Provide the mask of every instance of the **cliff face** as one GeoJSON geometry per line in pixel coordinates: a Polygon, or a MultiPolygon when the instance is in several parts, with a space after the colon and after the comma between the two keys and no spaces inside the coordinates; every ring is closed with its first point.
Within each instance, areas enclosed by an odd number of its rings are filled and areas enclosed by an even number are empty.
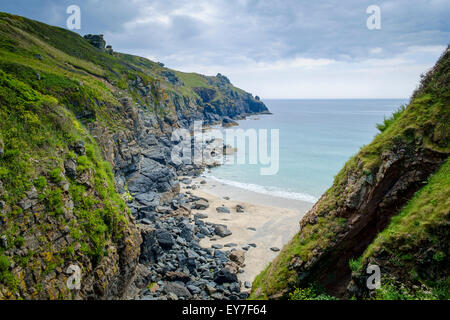
{"type": "Polygon", "coordinates": [[[0,160],[0,299],[80,299],[93,298],[100,299],[123,298],[135,276],[142,241],[141,232],[136,226],[135,219],[169,201],[179,190],[177,174],[197,174],[203,169],[198,166],[176,166],[170,160],[171,134],[174,129],[191,125],[196,119],[208,124],[219,122],[228,117],[236,119],[254,113],[268,112],[264,104],[251,95],[235,87],[223,76],[211,77],[174,71],[146,59],[96,48],[77,34],[20,17],[0,13],[0,160]],[[81,290],[68,290],[67,281],[73,273],[68,268],[75,265],[81,268],[81,290]]]}
{"type": "MultiPolygon", "coordinates": [[[[445,282],[448,272],[442,261],[448,262],[448,233],[442,230],[448,222],[448,205],[445,213],[441,212],[446,199],[438,192],[449,194],[448,184],[444,190],[433,190],[432,200],[439,203],[426,209],[433,218],[431,226],[424,228],[419,242],[419,235],[398,233],[385,243],[377,237],[390,223],[392,217],[399,215],[402,209],[414,195],[442,165],[448,157],[449,152],[450,88],[449,83],[450,51],[446,50],[435,66],[422,80],[421,86],[414,94],[406,110],[401,109],[379,126],[381,132],[373,141],[350,160],[336,177],[333,185],[320,199],[300,223],[300,231],[282,251],[279,255],[255,281],[253,291],[253,298],[271,297],[276,298],[285,297],[296,288],[305,288],[313,284],[319,284],[330,294],[340,297],[369,297],[365,282],[368,276],[365,272],[369,261],[377,261],[385,280],[394,283],[390,289],[397,290],[400,285],[409,286],[408,290],[414,291],[413,287],[429,286],[429,290],[437,289],[439,280],[445,282]],[[410,271],[405,265],[384,263],[390,258],[399,259],[391,249],[395,244],[403,243],[408,252],[415,250],[423,256],[423,251],[432,256],[438,252],[441,261],[427,260],[428,266],[433,265],[434,274],[429,278],[423,274],[412,282],[402,277],[410,271]],[[371,242],[377,249],[361,257],[371,242]],[[356,272],[347,292],[352,269],[356,272]],[[443,245],[430,245],[436,241],[442,241],[443,245]],[[395,278],[394,273],[398,278],[388,280],[390,275],[395,278]]],[[[371,296],[376,298],[377,292],[372,292],[371,296]]]]}

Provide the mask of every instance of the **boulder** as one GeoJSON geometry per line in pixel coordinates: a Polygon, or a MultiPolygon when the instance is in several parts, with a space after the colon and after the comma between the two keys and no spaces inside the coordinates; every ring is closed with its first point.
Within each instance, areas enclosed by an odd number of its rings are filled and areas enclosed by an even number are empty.
{"type": "Polygon", "coordinates": [[[220,207],[217,207],[216,210],[218,213],[229,213],[231,212],[229,208],[224,206],[220,207]]]}
{"type": "Polygon", "coordinates": [[[177,296],[177,297],[181,297],[185,298],[190,299],[192,296],[188,289],[182,284],[177,282],[169,282],[164,288],[164,292],[165,290],[166,294],[173,294],[177,296]]]}
{"type": "Polygon", "coordinates": [[[236,263],[240,266],[243,266],[244,264],[245,259],[245,255],[244,251],[240,250],[235,250],[230,253],[230,260],[236,263]]]}
{"type": "Polygon", "coordinates": [[[64,162],[65,175],[68,177],[74,179],[76,178],[77,170],[77,163],[73,159],[69,159],[64,162]]]}
{"type": "Polygon", "coordinates": [[[230,230],[229,231],[225,225],[216,225],[214,230],[216,234],[220,236],[221,237],[226,237],[231,235],[233,233],[230,230]]]}
{"type": "Polygon", "coordinates": [[[236,212],[241,213],[243,213],[245,208],[241,205],[236,205],[236,212]]]}
{"type": "Polygon", "coordinates": [[[190,242],[194,240],[194,233],[191,226],[185,225],[182,229],[180,235],[180,237],[184,238],[187,242],[190,242]]]}
{"type": "Polygon", "coordinates": [[[171,234],[171,233],[166,230],[159,229],[161,230],[155,230],[156,238],[160,247],[165,250],[171,249],[175,242],[171,234]]]}
{"type": "Polygon", "coordinates": [[[85,147],[84,142],[80,140],[81,141],[77,141],[72,147],[72,148],[75,152],[76,153],[81,156],[86,155],[86,151],[85,147]]]}
{"type": "Polygon", "coordinates": [[[189,275],[183,272],[174,271],[170,271],[165,274],[166,279],[167,279],[170,281],[178,281],[183,282],[185,283],[190,281],[191,280],[189,275]]]}
{"type": "Polygon", "coordinates": [[[205,199],[199,199],[192,205],[192,209],[201,210],[206,210],[209,206],[209,202],[205,199]]]}
{"type": "Polygon", "coordinates": [[[216,284],[230,283],[237,282],[238,280],[237,276],[228,269],[227,268],[223,268],[215,273],[214,276],[214,282],[218,283],[216,284]]]}

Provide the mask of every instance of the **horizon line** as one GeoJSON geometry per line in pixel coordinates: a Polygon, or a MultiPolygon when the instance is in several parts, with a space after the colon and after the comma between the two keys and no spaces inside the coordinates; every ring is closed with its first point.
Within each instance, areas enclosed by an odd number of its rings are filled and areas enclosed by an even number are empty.
{"type": "Polygon", "coordinates": [[[410,98],[411,97],[395,98],[391,98],[387,97],[389,98],[261,98],[260,97],[261,101],[266,100],[409,100],[410,98]]]}

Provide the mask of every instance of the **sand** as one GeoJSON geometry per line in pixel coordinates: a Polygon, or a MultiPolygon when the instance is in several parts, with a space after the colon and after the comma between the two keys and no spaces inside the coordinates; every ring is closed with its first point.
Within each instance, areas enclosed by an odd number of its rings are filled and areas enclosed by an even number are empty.
{"type": "MultiPolygon", "coordinates": [[[[193,210],[193,214],[201,213],[209,216],[203,221],[226,225],[233,235],[223,238],[217,237],[217,241],[212,241],[208,238],[202,239],[199,244],[208,249],[214,244],[221,244],[236,243],[238,249],[251,243],[256,244],[256,248],[251,247],[245,254],[245,261],[244,272],[237,275],[242,282],[248,281],[252,282],[257,275],[277,256],[278,252],[274,252],[269,248],[276,247],[280,249],[299,231],[299,223],[304,214],[312,207],[313,203],[261,194],[232,186],[211,179],[200,177],[193,180],[192,185],[198,185],[199,189],[195,190],[187,189],[182,185],[182,192],[191,191],[193,195],[208,199],[210,206],[205,210],[193,210]],[[230,209],[232,213],[217,213],[216,208],[224,205],[230,209]],[[236,213],[237,204],[244,206],[244,213],[236,213]],[[203,180],[207,180],[207,184],[199,184],[203,180]],[[256,231],[247,229],[255,227],[256,231]],[[230,201],[223,198],[229,197],[230,201]]],[[[233,249],[225,247],[221,250],[229,250],[233,249]]]]}

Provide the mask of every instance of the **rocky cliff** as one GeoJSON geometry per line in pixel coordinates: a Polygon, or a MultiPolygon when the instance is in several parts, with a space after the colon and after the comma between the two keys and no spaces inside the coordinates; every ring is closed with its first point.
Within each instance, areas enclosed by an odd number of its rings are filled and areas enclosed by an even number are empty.
{"type": "Polygon", "coordinates": [[[333,185],[306,215],[300,223],[300,231],[282,251],[279,256],[255,279],[252,298],[278,298],[297,297],[300,290],[321,287],[327,294],[343,298],[355,297],[360,298],[448,298],[448,224],[449,212],[448,199],[450,195],[448,172],[448,164],[443,166],[450,152],[450,82],[450,51],[447,49],[433,68],[423,78],[420,86],[414,93],[408,106],[400,109],[391,117],[378,126],[381,132],[372,143],[362,148],[358,154],[351,158],[336,177],[333,185]],[[369,263],[380,267],[382,276],[380,289],[370,291],[366,286],[366,281],[369,276],[366,272],[369,263]]]}
{"type": "Polygon", "coordinates": [[[178,174],[196,175],[202,171],[201,165],[179,166],[170,160],[172,130],[179,128],[187,128],[198,119],[206,125],[242,118],[249,114],[268,112],[266,106],[250,94],[233,86],[225,76],[219,74],[215,77],[184,73],[166,68],[162,64],[138,57],[104,50],[104,38],[89,35],[86,39],[72,32],[6,13],[0,13],[0,148],[0,299],[108,299],[129,297],[131,287],[136,289],[136,284],[146,286],[149,280],[144,281],[141,252],[148,249],[146,236],[155,234],[135,222],[166,206],[171,213],[182,207],[174,198],[179,192],[178,174]],[[81,269],[81,289],[68,290],[67,282],[73,274],[73,265],[81,269]]]}

